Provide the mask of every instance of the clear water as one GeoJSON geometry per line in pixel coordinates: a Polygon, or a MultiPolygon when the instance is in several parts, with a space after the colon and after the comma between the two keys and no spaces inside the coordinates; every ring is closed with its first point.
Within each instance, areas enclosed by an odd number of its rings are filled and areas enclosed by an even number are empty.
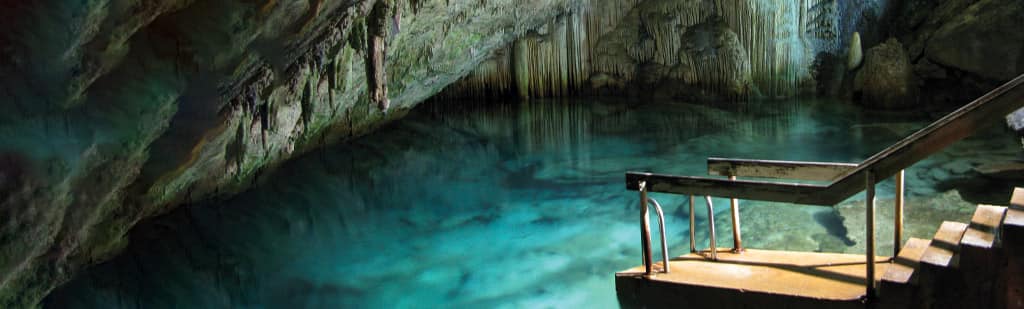
{"type": "MultiPolygon", "coordinates": [[[[132,235],[132,244],[123,255],[87,271],[48,298],[46,306],[66,308],[243,308],[548,307],[589,308],[618,307],[612,273],[640,264],[637,195],[624,189],[624,172],[628,170],[694,175],[704,174],[706,156],[794,160],[858,162],[928,122],[928,115],[870,113],[844,103],[824,101],[763,102],[714,107],[668,102],[645,103],[610,99],[482,104],[433,103],[413,111],[409,117],[363,138],[312,153],[285,165],[265,183],[234,198],[185,207],[139,226],[132,235]]],[[[848,252],[856,243],[842,225],[843,220],[833,208],[743,202],[745,244],[751,247],[848,252]]],[[[654,193],[665,207],[672,255],[688,251],[687,210],[683,197],[654,193]]],[[[957,175],[939,175],[938,180],[922,166],[907,172],[912,201],[941,195],[940,181],[957,175]]],[[[1008,133],[994,132],[975,142],[993,151],[982,155],[1013,155],[1017,146],[1008,133]]],[[[699,245],[706,246],[706,215],[697,213],[699,245]]],[[[720,246],[730,245],[729,227],[720,222],[720,246]]],[[[937,166],[967,154],[940,155],[942,162],[922,162],[923,166],[937,166]]],[[[879,193],[892,191],[884,183],[879,193]]]]}

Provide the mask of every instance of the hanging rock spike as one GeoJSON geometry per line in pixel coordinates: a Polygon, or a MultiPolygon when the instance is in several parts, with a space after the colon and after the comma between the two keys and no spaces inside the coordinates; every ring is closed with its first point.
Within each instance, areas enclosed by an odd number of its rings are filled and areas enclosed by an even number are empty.
{"type": "Polygon", "coordinates": [[[385,61],[387,45],[388,27],[389,21],[388,14],[394,11],[391,7],[395,5],[393,0],[379,0],[374,3],[369,15],[366,17],[367,29],[367,49],[365,54],[366,74],[367,84],[370,103],[377,105],[378,109],[383,112],[386,112],[390,104],[387,91],[387,81],[385,69],[385,61]]]}

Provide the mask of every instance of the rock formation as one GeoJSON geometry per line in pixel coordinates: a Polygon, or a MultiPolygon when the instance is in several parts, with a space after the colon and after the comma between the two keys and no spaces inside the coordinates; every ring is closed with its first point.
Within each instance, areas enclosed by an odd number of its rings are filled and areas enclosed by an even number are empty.
{"type": "Polygon", "coordinates": [[[922,1],[896,2],[891,16],[889,32],[903,42],[914,67],[915,76],[924,83],[922,94],[928,94],[922,100],[932,104],[962,104],[1024,72],[1024,38],[1024,34],[1018,29],[1024,29],[1024,4],[1020,1],[998,0],[957,0],[944,2],[922,1]]]}
{"type": "Polygon", "coordinates": [[[363,59],[370,52],[364,36],[380,36],[393,27],[363,27],[375,1],[131,0],[45,1],[3,1],[0,17],[0,119],[0,308],[32,307],[46,293],[84,267],[106,260],[126,245],[128,230],[139,221],[192,201],[227,195],[246,189],[281,162],[329,142],[360,135],[392,119],[477,67],[491,52],[575,7],[569,0],[505,1],[398,1],[402,33],[386,38],[387,59],[380,58],[388,74],[373,89],[386,84],[391,111],[386,115],[370,104],[363,59]]]}
{"type": "Polygon", "coordinates": [[[750,97],[753,86],[749,56],[734,32],[720,19],[709,19],[708,21],[691,27],[681,36],[684,47],[680,48],[678,64],[671,69],[666,92],[674,91],[673,96],[698,100],[712,98],[720,100],[736,100],[750,97]]]}
{"type": "MultiPolygon", "coordinates": [[[[488,65],[448,89],[445,94],[451,96],[471,96],[483,92],[523,97],[554,96],[569,94],[653,95],[669,96],[684,93],[683,98],[701,101],[735,100],[747,98],[784,98],[813,93],[819,78],[832,79],[831,72],[817,72],[814,68],[819,57],[838,58],[849,39],[845,34],[860,26],[859,16],[878,16],[882,7],[874,1],[844,3],[833,0],[786,1],[776,0],[726,0],[706,1],[684,0],[616,1],[584,1],[585,8],[547,27],[553,31],[543,30],[521,39],[491,60],[496,65],[488,65]],[[719,18],[723,27],[733,34],[746,54],[751,76],[750,90],[740,95],[715,83],[702,83],[696,88],[685,85],[675,88],[664,86],[678,81],[672,69],[680,64],[680,55],[686,43],[680,35],[696,25],[708,23],[719,18]],[[859,19],[850,23],[843,19],[859,19]]],[[[703,71],[707,78],[718,80],[733,78],[730,71],[703,71]]]]}
{"type": "Polygon", "coordinates": [[[847,69],[852,71],[858,68],[861,64],[863,60],[863,54],[860,36],[858,32],[854,32],[850,41],[848,51],[847,69]]]}
{"type": "Polygon", "coordinates": [[[914,106],[916,102],[916,87],[913,83],[910,62],[900,42],[895,39],[891,38],[885,42],[868,50],[862,68],[856,73],[854,91],[861,94],[859,99],[863,105],[887,108],[902,108],[914,106]]]}

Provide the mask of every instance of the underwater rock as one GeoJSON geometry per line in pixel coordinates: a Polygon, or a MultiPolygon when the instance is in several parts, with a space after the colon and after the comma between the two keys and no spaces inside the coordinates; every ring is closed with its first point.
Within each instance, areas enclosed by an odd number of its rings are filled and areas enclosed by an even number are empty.
{"type": "Polygon", "coordinates": [[[863,105],[886,108],[901,108],[914,106],[916,102],[916,87],[912,82],[912,70],[909,59],[900,42],[893,37],[885,42],[869,49],[866,54],[864,65],[858,72],[855,79],[855,92],[861,92],[860,101],[863,105]]]}
{"type": "Polygon", "coordinates": [[[849,46],[848,53],[847,70],[853,71],[861,65],[863,58],[863,53],[862,49],[860,36],[859,32],[854,32],[850,41],[849,46]]]}
{"type": "Polygon", "coordinates": [[[1006,181],[1018,183],[1024,181],[1024,162],[1000,162],[998,163],[989,163],[983,164],[974,168],[975,171],[987,177],[1003,181],[1006,181]]]}
{"type": "MultiPolygon", "coordinates": [[[[974,204],[964,201],[956,191],[951,190],[932,197],[910,196],[906,197],[904,208],[904,229],[902,242],[911,237],[931,239],[942,221],[969,222],[975,208],[974,204]]],[[[834,206],[843,219],[843,223],[849,232],[848,237],[856,244],[846,248],[846,253],[863,254],[865,249],[865,232],[866,228],[865,213],[865,203],[863,199],[852,199],[834,206]]],[[[876,198],[875,224],[876,251],[880,255],[891,255],[893,246],[893,206],[894,200],[890,198],[876,198]]]]}
{"type": "MultiPolygon", "coordinates": [[[[775,250],[843,252],[851,240],[847,238],[841,222],[831,209],[823,209],[818,207],[769,202],[740,200],[741,228],[745,231],[772,231],[763,233],[746,233],[742,234],[744,247],[775,250]],[[820,214],[824,211],[830,214],[820,214]]],[[[719,237],[718,245],[722,247],[731,246],[731,223],[727,215],[716,220],[717,233],[719,237]]],[[[706,239],[707,226],[697,228],[698,239],[706,239]]]]}

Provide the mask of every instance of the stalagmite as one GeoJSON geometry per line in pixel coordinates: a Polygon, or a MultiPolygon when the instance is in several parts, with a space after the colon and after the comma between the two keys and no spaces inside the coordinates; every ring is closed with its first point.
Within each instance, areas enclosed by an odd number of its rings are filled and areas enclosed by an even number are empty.
{"type": "Polygon", "coordinates": [[[372,9],[366,20],[367,26],[367,49],[365,54],[366,74],[369,97],[370,102],[377,105],[380,110],[386,112],[390,104],[387,91],[387,80],[385,70],[385,62],[389,21],[388,14],[393,12],[394,0],[378,0],[374,4],[372,9]]]}
{"type": "Polygon", "coordinates": [[[859,67],[862,62],[863,58],[863,54],[859,32],[854,32],[851,39],[848,54],[848,59],[847,66],[848,70],[852,71],[859,67]]]}

